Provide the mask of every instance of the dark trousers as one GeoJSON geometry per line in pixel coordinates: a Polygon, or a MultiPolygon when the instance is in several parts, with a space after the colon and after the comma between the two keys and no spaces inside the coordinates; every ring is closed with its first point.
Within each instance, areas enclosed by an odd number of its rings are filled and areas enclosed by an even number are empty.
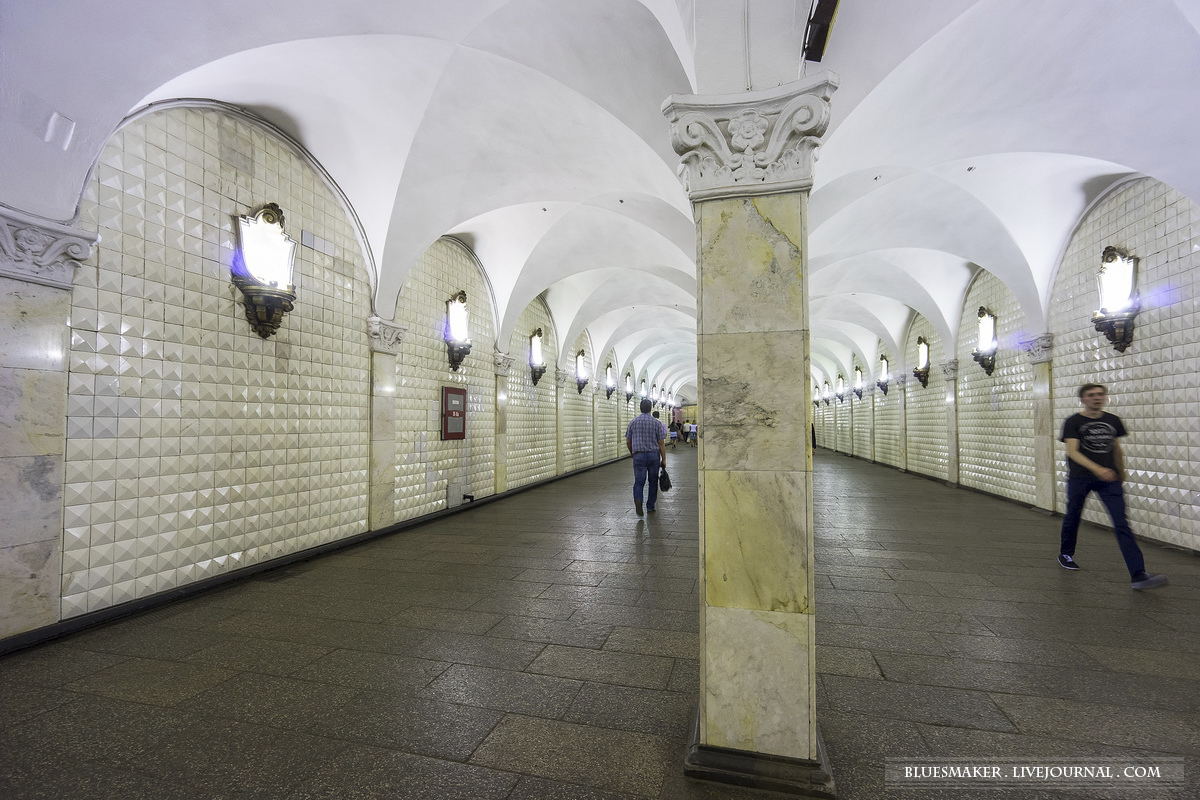
{"type": "Polygon", "coordinates": [[[647,501],[647,508],[654,508],[656,503],[658,491],[658,479],[660,460],[658,451],[638,452],[633,455],[634,475],[633,496],[636,501],[641,502],[643,494],[643,487],[649,475],[649,487],[647,501]]]}
{"type": "Polygon", "coordinates": [[[1115,536],[1131,576],[1137,578],[1145,569],[1143,555],[1127,522],[1122,481],[1102,481],[1089,474],[1085,477],[1070,477],[1067,483],[1067,505],[1062,524],[1060,552],[1066,555],[1074,556],[1078,530],[1085,501],[1090,492],[1095,491],[1111,517],[1115,536]]]}

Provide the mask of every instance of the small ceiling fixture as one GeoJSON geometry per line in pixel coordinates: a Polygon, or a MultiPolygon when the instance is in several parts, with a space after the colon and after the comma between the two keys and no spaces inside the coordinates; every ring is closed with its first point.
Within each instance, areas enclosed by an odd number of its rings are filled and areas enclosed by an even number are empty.
{"type": "Polygon", "coordinates": [[[1124,352],[1133,341],[1134,321],[1140,309],[1140,300],[1136,293],[1137,267],[1138,259],[1111,245],[1104,248],[1101,263],[1097,275],[1101,306],[1091,317],[1096,331],[1104,333],[1117,352],[1124,352]]]}

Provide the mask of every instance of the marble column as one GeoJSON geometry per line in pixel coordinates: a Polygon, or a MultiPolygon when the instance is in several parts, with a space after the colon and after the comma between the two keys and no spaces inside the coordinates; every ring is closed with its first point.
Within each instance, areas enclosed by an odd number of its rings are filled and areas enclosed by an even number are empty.
{"type": "Polygon", "coordinates": [[[69,319],[71,312],[71,291],[77,272],[89,257],[97,235],[48,222],[7,209],[0,209],[0,639],[57,622],[61,617],[62,558],[64,529],[63,492],[66,467],[69,319]]]}
{"type": "Polygon", "coordinates": [[[1046,333],[1020,344],[1033,367],[1034,431],[1035,506],[1053,512],[1055,503],[1055,486],[1054,451],[1056,436],[1056,424],[1053,417],[1052,370],[1053,334],[1046,333]]]}
{"type": "Polygon", "coordinates": [[[494,490],[497,494],[508,490],[507,474],[508,454],[507,420],[508,402],[508,377],[515,359],[503,353],[495,352],[494,357],[496,411],[495,416],[495,431],[494,490]]]}
{"type": "Polygon", "coordinates": [[[893,378],[898,394],[898,424],[900,433],[898,445],[899,452],[898,456],[899,466],[902,471],[907,471],[907,443],[908,439],[907,412],[907,374],[901,373],[893,378]]]}
{"type": "Polygon", "coordinates": [[[701,585],[701,680],[696,737],[684,765],[688,775],[823,796],[832,790],[832,780],[822,765],[815,718],[811,441],[807,427],[795,423],[795,408],[810,401],[807,275],[807,206],[815,150],[828,122],[835,77],[826,75],[765,90],[718,96],[672,96],[664,106],[697,226],[698,276],[699,457],[701,585]],[[762,780],[767,762],[775,772],[773,781],[762,780]]]}
{"type": "Polygon", "coordinates": [[[565,405],[567,397],[566,392],[569,385],[574,388],[573,380],[574,376],[573,372],[555,368],[555,399],[556,441],[555,445],[556,461],[556,475],[562,475],[565,471],[566,455],[564,450],[565,432],[565,405]]]}
{"type": "Polygon", "coordinates": [[[959,450],[957,420],[957,387],[958,365],[957,359],[951,359],[940,365],[945,377],[946,407],[947,428],[946,432],[947,450],[947,484],[956,486],[959,482],[959,450]]]}
{"type": "Polygon", "coordinates": [[[397,358],[406,328],[371,316],[368,320],[368,331],[371,348],[370,450],[369,469],[368,526],[370,530],[379,530],[395,524],[396,450],[396,422],[397,358]]]}

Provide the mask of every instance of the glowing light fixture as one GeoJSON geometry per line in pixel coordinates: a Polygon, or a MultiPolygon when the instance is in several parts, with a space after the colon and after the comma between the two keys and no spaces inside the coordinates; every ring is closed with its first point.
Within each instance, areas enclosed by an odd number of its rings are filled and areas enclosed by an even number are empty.
{"type": "Polygon", "coordinates": [[[631,375],[632,374],[628,373],[625,377],[625,393],[627,402],[631,401],[634,392],[634,388],[631,375]]]}
{"type": "Polygon", "coordinates": [[[855,381],[853,390],[857,398],[861,400],[863,393],[863,384],[862,369],[855,365],[854,374],[855,381]]]}
{"type": "Polygon", "coordinates": [[[977,346],[972,353],[973,358],[989,376],[993,373],[998,345],[996,337],[996,317],[991,311],[981,306],[978,311],[978,323],[977,346]]]}
{"type": "Polygon", "coordinates": [[[1118,352],[1124,352],[1133,341],[1134,320],[1140,309],[1140,300],[1136,294],[1137,259],[1112,246],[1106,246],[1102,253],[1101,265],[1097,274],[1101,306],[1092,316],[1092,321],[1097,331],[1102,332],[1118,352]]]}
{"type": "Polygon", "coordinates": [[[827,380],[823,384],[822,398],[827,405],[829,405],[831,401],[832,395],[831,389],[827,380]]]}
{"type": "Polygon", "coordinates": [[[547,369],[544,357],[543,348],[543,329],[539,327],[533,331],[530,337],[530,361],[531,377],[533,385],[536,386],[547,369]]]}
{"type": "Polygon", "coordinates": [[[610,398],[616,388],[614,371],[614,367],[610,361],[606,366],[605,373],[605,382],[606,398],[610,398]]]}
{"type": "Polygon", "coordinates": [[[296,297],[292,279],[296,242],[283,231],[284,215],[278,204],[268,203],[252,216],[238,216],[238,225],[240,247],[231,264],[231,280],[243,294],[245,314],[252,328],[264,339],[276,333],[285,314],[293,310],[296,297]]]}
{"type": "Polygon", "coordinates": [[[839,373],[837,377],[835,394],[839,402],[840,403],[844,402],[845,396],[845,383],[844,376],[839,373]]]}
{"type": "Polygon", "coordinates": [[[643,399],[647,397],[647,390],[646,381],[643,379],[640,384],[640,395],[643,399]]]}
{"type": "Polygon", "coordinates": [[[590,381],[587,371],[585,351],[581,348],[576,355],[575,362],[576,379],[578,390],[580,394],[590,381]]]}
{"type": "Polygon", "coordinates": [[[879,377],[876,383],[877,386],[884,395],[887,395],[890,381],[890,368],[889,361],[886,355],[880,354],[878,371],[879,377]]]}
{"type": "Polygon", "coordinates": [[[460,291],[447,300],[446,322],[444,336],[447,346],[449,364],[453,371],[458,371],[464,359],[471,352],[471,343],[469,339],[469,314],[467,306],[467,296],[465,291],[460,291]]]}
{"type": "Polygon", "coordinates": [[[913,374],[921,384],[923,388],[927,387],[929,374],[929,346],[927,340],[923,337],[918,337],[917,342],[917,367],[914,368],[913,374]]]}

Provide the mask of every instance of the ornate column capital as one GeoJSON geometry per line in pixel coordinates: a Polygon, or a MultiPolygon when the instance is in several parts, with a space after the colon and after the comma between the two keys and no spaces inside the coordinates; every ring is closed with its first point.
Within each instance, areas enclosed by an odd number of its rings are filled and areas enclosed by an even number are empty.
{"type": "Polygon", "coordinates": [[[947,380],[952,380],[956,379],[958,372],[958,359],[951,359],[940,364],[940,366],[944,375],[947,380]]]}
{"type": "Polygon", "coordinates": [[[1047,363],[1053,360],[1053,346],[1054,338],[1052,333],[1045,333],[1020,343],[1021,348],[1027,356],[1031,364],[1047,363]]]}
{"type": "Polygon", "coordinates": [[[723,95],[671,95],[664,104],[663,111],[671,123],[672,146],[681,157],[680,176],[692,201],[788,192],[811,189],[813,164],[819,142],[830,121],[830,100],[840,80],[833,73],[825,72],[813,79],[797,81],[767,90],[723,95]]]}
{"type": "Polygon", "coordinates": [[[91,256],[92,248],[99,238],[97,234],[57,223],[41,220],[12,209],[0,207],[0,275],[28,282],[66,289],[72,288],[75,269],[91,256]]]}
{"type": "Polygon", "coordinates": [[[407,326],[401,326],[389,321],[385,321],[378,317],[373,316],[367,318],[371,350],[375,352],[397,355],[404,336],[407,330],[407,326]]]}
{"type": "Polygon", "coordinates": [[[908,377],[908,373],[900,373],[893,378],[897,385],[902,388],[906,385],[908,377]]]}
{"type": "Polygon", "coordinates": [[[565,387],[574,377],[574,373],[570,371],[557,368],[555,370],[555,376],[556,384],[560,387],[565,387]]]}
{"type": "Polygon", "coordinates": [[[506,354],[498,352],[493,352],[494,364],[494,371],[496,376],[501,377],[507,377],[514,362],[515,358],[506,354]]]}

